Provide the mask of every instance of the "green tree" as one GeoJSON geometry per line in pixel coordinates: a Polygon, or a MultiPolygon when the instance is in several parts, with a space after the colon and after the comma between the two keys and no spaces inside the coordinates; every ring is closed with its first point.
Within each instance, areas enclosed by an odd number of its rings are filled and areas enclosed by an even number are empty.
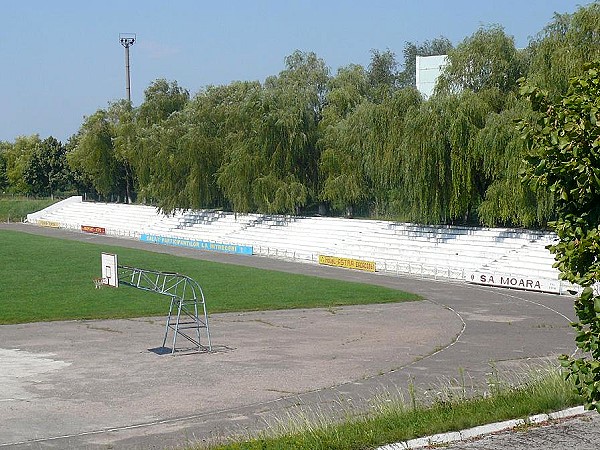
{"type": "Polygon", "coordinates": [[[319,200],[328,204],[338,211],[345,211],[350,214],[352,208],[362,202],[365,196],[362,169],[360,161],[354,154],[352,147],[346,145],[348,136],[352,129],[347,120],[368,98],[370,87],[366,71],[362,66],[354,64],[339,69],[334,77],[330,78],[321,120],[319,124],[319,140],[318,145],[321,150],[319,161],[319,200]]]}
{"type": "Polygon", "coordinates": [[[263,89],[259,82],[237,82],[227,86],[214,88],[208,93],[210,101],[206,104],[216,114],[215,120],[220,126],[215,136],[223,144],[222,159],[216,173],[216,180],[226,200],[235,212],[250,212],[256,210],[255,196],[253,190],[253,184],[267,164],[262,150],[262,120],[264,112],[263,95],[263,89]]]}
{"type": "Polygon", "coordinates": [[[575,341],[582,353],[572,357],[562,355],[561,364],[568,369],[567,378],[573,378],[579,392],[586,401],[586,408],[600,411],[600,296],[598,290],[600,278],[600,166],[600,60],[585,66],[583,75],[570,81],[568,93],[556,104],[551,100],[548,92],[529,85],[523,85],[520,92],[531,101],[532,108],[538,114],[533,119],[520,121],[520,125],[531,151],[527,161],[525,181],[548,187],[555,196],[557,220],[551,224],[558,236],[560,242],[549,247],[556,260],[555,267],[559,268],[562,279],[583,287],[583,291],[575,301],[575,309],[578,319],[573,325],[576,331],[575,341]]]}
{"type": "Polygon", "coordinates": [[[106,198],[125,196],[125,172],[116,155],[114,145],[115,132],[114,123],[106,110],[101,109],[85,119],[80,129],[76,146],[67,155],[67,160],[72,170],[82,173],[91,181],[93,186],[98,193],[106,198]]]}
{"type": "Polygon", "coordinates": [[[405,214],[409,220],[431,223],[441,223],[469,221],[480,202],[485,188],[480,180],[482,157],[474,150],[476,135],[485,127],[486,119],[491,109],[483,96],[466,90],[458,95],[438,96],[420,104],[406,113],[406,119],[401,149],[404,156],[402,168],[404,182],[403,186],[406,208],[405,214]]]}
{"type": "MultiPolygon", "coordinates": [[[[127,198],[140,194],[143,201],[154,200],[167,212],[171,212],[178,207],[172,203],[177,197],[181,202],[186,191],[179,189],[184,180],[174,184],[165,181],[162,185],[156,174],[165,172],[158,159],[159,147],[164,152],[168,148],[174,149],[177,141],[187,131],[180,126],[183,116],[180,115],[189,103],[189,92],[174,81],[170,82],[164,79],[157,79],[146,88],[143,103],[137,108],[133,108],[126,102],[113,103],[109,109],[114,125],[114,142],[115,156],[124,171],[125,186],[127,198]],[[166,142],[169,138],[174,142],[166,142]]],[[[187,199],[181,207],[190,204],[191,199],[187,199]]]]}
{"type": "Polygon", "coordinates": [[[8,150],[11,146],[11,144],[7,142],[0,141],[0,191],[3,192],[9,187],[7,172],[7,159],[6,154],[8,150]]]}
{"type": "Polygon", "coordinates": [[[90,175],[73,167],[73,165],[69,163],[69,155],[74,151],[78,144],[80,139],[80,132],[78,132],[69,137],[69,138],[65,144],[66,155],[72,184],[74,189],[81,195],[87,196],[89,194],[96,198],[98,194],[94,187],[90,175]]]}
{"type": "Polygon", "coordinates": [[[211,94],[203,94],[194,99],[180,112],[173,113],[166,119],[146,130],[140,142],[142,155],[146,155],[144,163],[145,167],[141,179],[141,185],[144,196],[152,197],[163,212],[171,213],[178,209],[197,209],[218,206],[223,199],[221,192],[216,183],[216,173],[222,162],[223,141],[219,133],[219,128],[222,124],[218,118],[218,107],[211,103],[211,94]]]}
{"type": "Polygon", "coordinates": [[[506,101],[507,108],[497,113],[493,112],[487,117],[485,127],[478,132],[474,142],[473,150],[483,162],[478,178],[483,199],[478,208],[479,221],[488,226],[545,226],[555,212],[551,194],[544,188],[535,189],[531,186],[520,182],[520,174],[527,149],[521,135],[514,125],[517,120],[532,116],[530,105],[524,100],[517,100],[512,94],[506,101]]]}
{"type": "Polygon", "coordinates": [[[355,110],[344,119],[332,123],[324,130],[320,144],[323,149],[320,159],[320,175],[323,179],[323,185],[320,194],[320,198],[331,205],[335,211],[343,211],[348,215],[352,214],[354,209],[367,201],[369,197],[366,176],[364,169],[363,140],[366,136],[362,133],[369,126],[363,121],[371,112],[374,104],[368,101],[364,101],[357,106],[355,110]]]}
{"type": "MultiPolygon", "coordinates": [[[[373,77],[360,66],[351,65],[340,69],[335,77],[331,78],[320,128],[320,138],[319,145],[322,149],[319,165],[321,182],[320,199],[328,203],[334,210],[348,214],[356,212],[383,215],[398,211],[401,186],[401,162],[403,157],[400,144],[404,129],[405,112],[412,106],[420,103],[421,99],[415,88],[392,90],[389,84],[382,83],[390,89],[378,102],[372,100],[373,77]]],[[[392,77],[387,77],[387,83],[393,82],[392,77]]],[[[387,58],[394,58],[390,51],[387,58]]],[[[394,71],[382,71],[389,74],[394,71]]]]}
{"type": "Polygon", "coordinates": [[[320,124],[323,129],[334,125],[340,120],[346,117],[355,110],[357,106],[368,98],[369,92],[369,82],[367,77],[367,73],[361,65],[352,64],[347,66],[339,68],[335,76],[330,78],[329,82],[320,124]]]}
{"type": "Polygon", "coordinates": [[[141,125],[146,127],[166,119],[174,112],[183,110],[189,99],[189,92],[185,89],[180,87],[176,81],[169,82],[164,79],[156,79],[144,92],[145,95],[144,102],[138,107],[137,118],[141,125]]]}
{"type": "Polygon", "coordinates": [[[132,202],[138,182],[137,177],[137,169],[146,164],[145,158],[140,158],[139,151],[139,136],[141,125],[137,119],[138,115],[138,110],[132,108],[130,102],[122,100],[118,102],[110,104],[107,113],[113,129],[113,143],[115,159],[122,169],[123,175],[123,184],[125,191],[125,198],[128,203],[132,202]]]}
{"type": "Polygon", "coordinates": [[[555,14],[553,21],[549,24],[533,39],[528,48],[529,56],[528,81],[538,87],[547,90],[551,99],[556,101],[566,94],[569,85],[569,81],[572,77],[581,75],[584,64],[600,57],[600,41],[598,37],[600,33],[600,3],[596,1],[586,6],[581,7],[572,14],[555,14]]]}
{"type": "Polygon", "coordinates": [[[517,90],[517,81],[523,74],[523,63],[522,58],[514,45],[514,39],[506,35],[502,27],[495,25],[489,27],[481,28],[454,48],[448,52],[449,63],[439,77],[436,86],[436,91],[442,93],[456,93],[466,90],[477,92],[489,89],[497,90],[504,93],[517,90]]]}
{"type": "Polygon", "coordinates": [[[324,62],[313,53],[296,52],[286,58],[286,68],[276,77],[269,77],[265,82],[262,93],[262,121],[257,121],[259,127],[257,131],[259,159],[262,163],[258,170],[253,187],[254,200],[259,211],[271,213],[295,213],[311,199],[315,199],[318,189],[318,165],[320,150],[317,144],[319,137],[319,123],[321,119],[329,80],[329,71],[324,62]]]}
{"type": "Polygon", "coordinates": [[[398,87],[398,62],[397,64],[395,53],[388,49],[383,52],[372,48],[371,53],[371,60],[368,69],[367,76],[371,91],[371,99],[375,102],[380,102],[384,99],[392,94],[398,87]]]}
{"type": "Polygon", "coordinates": [[[30,194],[30,187],[24,178],[24,173],[34,153],[40,146],[42,142],[38,134],[29,136],[20,136],[16,138],[14,143],[7,148],[5,152],[6,166],[6,173],[10,191],[15,193],[26,194],[30,194]]]}
{"type": "Polygon", "coordinates": [[[50,195],[52,198],[55,192],[60,191],[68,191],[71,187],[71,176],[66,157],[66,150],[62,143],[53,137],[48,137],[41,142],[33,151],[23,171],[23,180],[29,187],[29,192],[35,195],[44,196],[50,195]]]}

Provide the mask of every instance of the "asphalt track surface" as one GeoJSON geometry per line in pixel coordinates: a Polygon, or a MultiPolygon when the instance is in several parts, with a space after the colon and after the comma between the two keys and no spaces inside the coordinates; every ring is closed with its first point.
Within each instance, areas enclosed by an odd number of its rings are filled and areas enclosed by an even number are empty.
{"type": "MultiPolygon", "coordinates": [[[[170,448],[273,428],[293,417],[341,416],[357,409],[367,409],[391,395],[409,396],[409,385],[419,398],[430,398],[443,389],[467,390],[484,385],[495,372],[515,375],[556,360],[557,355],[574,352],[573,332],[569,324],[574,308],[570,297],[416,278],[388,276],[271,259],[206,252],[20,224],[1,224],[0,228],[96,243],[131,247],[195,258],[303,274],[376,284],[420,294],[426,301],[387,305],[375,305],[322,309],[210,315],[211,298],[207,298],[214,352],[165,355],[155,350],[162,342],[165,322],[160,318],[59,322],[0,326],[0,448],[170,448]]],[[[510,443],[509,448],[600,448],[600,436],[585,435],[586,428],[598,429],[594,418],[580,420],[584,437],[579,441],[568,440],[563,447],[542,437],[536,442],[510,443]]],[[[487,447],[468,448],[506,448],[506,443],[486,443],[487,447]]]]}

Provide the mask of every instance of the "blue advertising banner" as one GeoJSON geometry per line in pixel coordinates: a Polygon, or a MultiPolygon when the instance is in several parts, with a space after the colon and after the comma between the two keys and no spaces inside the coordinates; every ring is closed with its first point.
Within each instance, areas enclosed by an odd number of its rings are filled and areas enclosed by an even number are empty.
{"type": "Polygon", "coordinates": [[[253,255],[253,247],[234,244],[229,244],[189,239],[162,236],[146,234],[140,234],[140,241],[158,244],[182,247],[190,248],[200,250],[204,250],[238,254],[249,255],[253,255]]]}

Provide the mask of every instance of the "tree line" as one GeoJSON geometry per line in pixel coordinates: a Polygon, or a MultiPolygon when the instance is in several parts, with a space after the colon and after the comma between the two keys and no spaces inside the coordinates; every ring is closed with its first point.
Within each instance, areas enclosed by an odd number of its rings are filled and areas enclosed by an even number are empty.
{"type": "Polygon", "coordinates": [[[529,145],[515,125],[518,120],[534,120],[538,113],[518,91],[523,80],[547,91],[550,101],[565,95],[571,78],[582,73],[584,64],[600,56],[600,3],[595,2],[570,14],[559,14],[522,49],[516,49],[514,39],[499,26],[481,27],[454,47],[444,36],[420,44],[406,43],[401,65],[392,51],[373,50],[368,68],[353,63],[332,74],[324,61],[312,52],[297,51],[285,58],[285,69],[263,81],[239,81],[205,88],[193,96],[175,81],[155,80],[145,91],[144,102],[136,108],[125,101],[116,101],[84,118],[81,128],[64,144],[51,137],[19,137],[13,142],[0,142],[0,190],[44,196],[66,191],[89,192],[105,200],[134,201],[156,205],[167,214],[179,209],[222,208],[238,212],[350,214],[424,223],[457,223],[517,226],[543,226],[555,217],[555,203],[551,192],[543,186],[521,183],[521,173],[529,145]],[[415,88],[415,56],[448,55],[448,64],[438,81],[434,94],[425,100],[415,88]]]}

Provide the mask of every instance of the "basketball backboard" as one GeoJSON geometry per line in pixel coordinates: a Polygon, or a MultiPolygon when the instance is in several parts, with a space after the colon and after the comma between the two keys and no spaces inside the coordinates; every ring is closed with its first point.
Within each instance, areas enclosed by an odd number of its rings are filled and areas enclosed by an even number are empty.
{"type": "Polygon", "coordinates": [[[118,287],[117,259],[117,255],[115,254],[101,253],[102,275],[102,283],[106,285],[114,287],[118,287]]]}

